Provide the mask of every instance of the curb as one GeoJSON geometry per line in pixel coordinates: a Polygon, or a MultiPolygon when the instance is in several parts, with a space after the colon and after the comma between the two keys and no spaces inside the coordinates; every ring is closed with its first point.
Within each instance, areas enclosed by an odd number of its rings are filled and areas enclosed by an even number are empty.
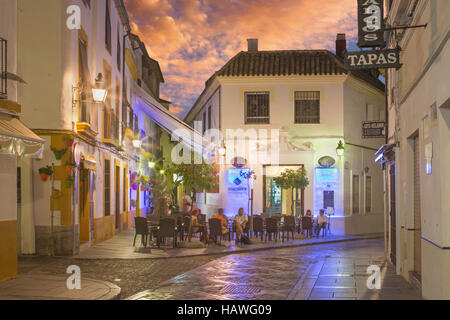
{"type": "Polygon", "coordinates": [[[336,243],[341,243],[345,242],[365,240],[381,239],[384,237],[381,235],[375,235],[373,236],[355,236],[354,238],[344,239],[328,240],[320,242],[311,243],[291,244],[287,244],[283,246],[277,246],[257,248],[244,248],[236,251],[213,252],[194,254],[190,254],[177,256],[155,257],[129,258],[88,258],[66,257],[60,257],[63,258],[68,258],[68,259],[85,261],[92,260],[163,260],[167,259],[188,258],[196,257],[215,256],[223,256],[253,252],[257,252],[261,251],[293,248],[311,246],[327,244],[336,243]]]}

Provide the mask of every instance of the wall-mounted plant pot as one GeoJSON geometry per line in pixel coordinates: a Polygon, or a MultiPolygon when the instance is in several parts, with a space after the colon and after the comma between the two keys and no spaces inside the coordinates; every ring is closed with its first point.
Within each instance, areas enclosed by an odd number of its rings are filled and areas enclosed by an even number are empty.
{"type": "Polygon", "coordinates": [[[44,182],[48,180],[49,175],[45,174],[46,173],[41,173],[40,176],[42,181],[44,181],[44,182]]]}
{"type": "Polygon", "coordinates": [[[66,153],[67,149],[58,150],[56,149],[52,149],[53,152],[55,156],[56,160],[61,160],[63,155],[66,153]]]}
{"type": "Polygon", "coordinates": [[[74,167],[70,166],[65,166],[66,175],[67,174],[71,174],[74,167]]]}

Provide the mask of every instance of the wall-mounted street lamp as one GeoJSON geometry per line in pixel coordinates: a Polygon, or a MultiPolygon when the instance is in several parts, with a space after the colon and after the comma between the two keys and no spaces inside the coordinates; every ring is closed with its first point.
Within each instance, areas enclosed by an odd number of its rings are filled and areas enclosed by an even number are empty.
{"type": "Polygon", "coordinates": [[[105,82],[102,73],[101,74],[100,72],[95,80],[95,87],[92,88],[93,98],[94,102],[101,103],[105,102],[108,92],[106,88],[105,90],[105,82]]]}
{"type": "Polygon", "coordinates": [[[142,140],[138,138],[134,138],[136,139],[133,139],[132,143],[134,148],[136,149],[140,149],[142,145],[142,140]]]}
{"type": "Polygon", "coordinates": [[[336,149],[336,154],[340,157],[344,156],[345,148],[343,143],[341,139],[338,144],[338,147],[336,149]]]}
{"type": "Polygon", "coordinates": [[[226,147],[224,142],[222,142],[222,146],[218,148],[218,151],[217,149],[219,156],[225,156],[227,151],[226,147]]]}

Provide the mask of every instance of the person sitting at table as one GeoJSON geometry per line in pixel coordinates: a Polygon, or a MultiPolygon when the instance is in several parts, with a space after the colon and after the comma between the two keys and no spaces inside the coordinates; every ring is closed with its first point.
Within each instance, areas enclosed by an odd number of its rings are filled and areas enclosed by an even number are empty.
{"type": "Polygon", "coordinates": [[[242,208],[240,208],[237,215],[234,220],[235,221],[236,229],[236,244],[240,243],[241,242],[241,238],[244,234],[244,230],[245,230],[248,223],[248,216],[244,214],[244,209],[242,208]]]}
{"type": "Polygon", "coordinates": [[[224,215],[224,211],[221,207],[219,210],[218,208],[218,214],[212,217],[214,219],[219,219],[221,222],[222,230],[222,234],[226,234],[229,233],[230,230],[229,229],[227,217],[224,215]]]}
{"type": "Polygon", "coordinates": [[[206,243],[207,242],[205,238],[205,226],[199,223],[198,218],[199,214],[199,210],[198,209],[194,209],[192,213],[191,228],[191,234],[200,232],[201,236],[200,237],[201,241],[205,242],[206,243]]]}
{"type": "Polygon", "coordinates": [[[318,238],[320,231],[322,228],[326,228],[327,222],[328,220],[326,216],[325,215],[324,210],[320,210],[320,213],[318,217],[317,218],[315,226],[316,226],[316,234],[318,238]]]}

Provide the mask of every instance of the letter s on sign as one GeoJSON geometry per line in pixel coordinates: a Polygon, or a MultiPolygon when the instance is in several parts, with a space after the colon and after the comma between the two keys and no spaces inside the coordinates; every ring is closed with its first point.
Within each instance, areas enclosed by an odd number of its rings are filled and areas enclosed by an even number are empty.
{"type": "Polygon", "coordinates": [[[69,16],[66,23],[68,29],[71,30],[77,30],[81,29],[81,10],[79,6],[77,5],[72,5],[68,7],[66,12],[69,16]]]}
{"type": "Polygon", "coordinates": [[[396,63],[397,63],[397,58],[396,53],[392,52],[390,53],[389,53],[387,57],[388,57],[388,62],[393,64],[396,63]]]}

